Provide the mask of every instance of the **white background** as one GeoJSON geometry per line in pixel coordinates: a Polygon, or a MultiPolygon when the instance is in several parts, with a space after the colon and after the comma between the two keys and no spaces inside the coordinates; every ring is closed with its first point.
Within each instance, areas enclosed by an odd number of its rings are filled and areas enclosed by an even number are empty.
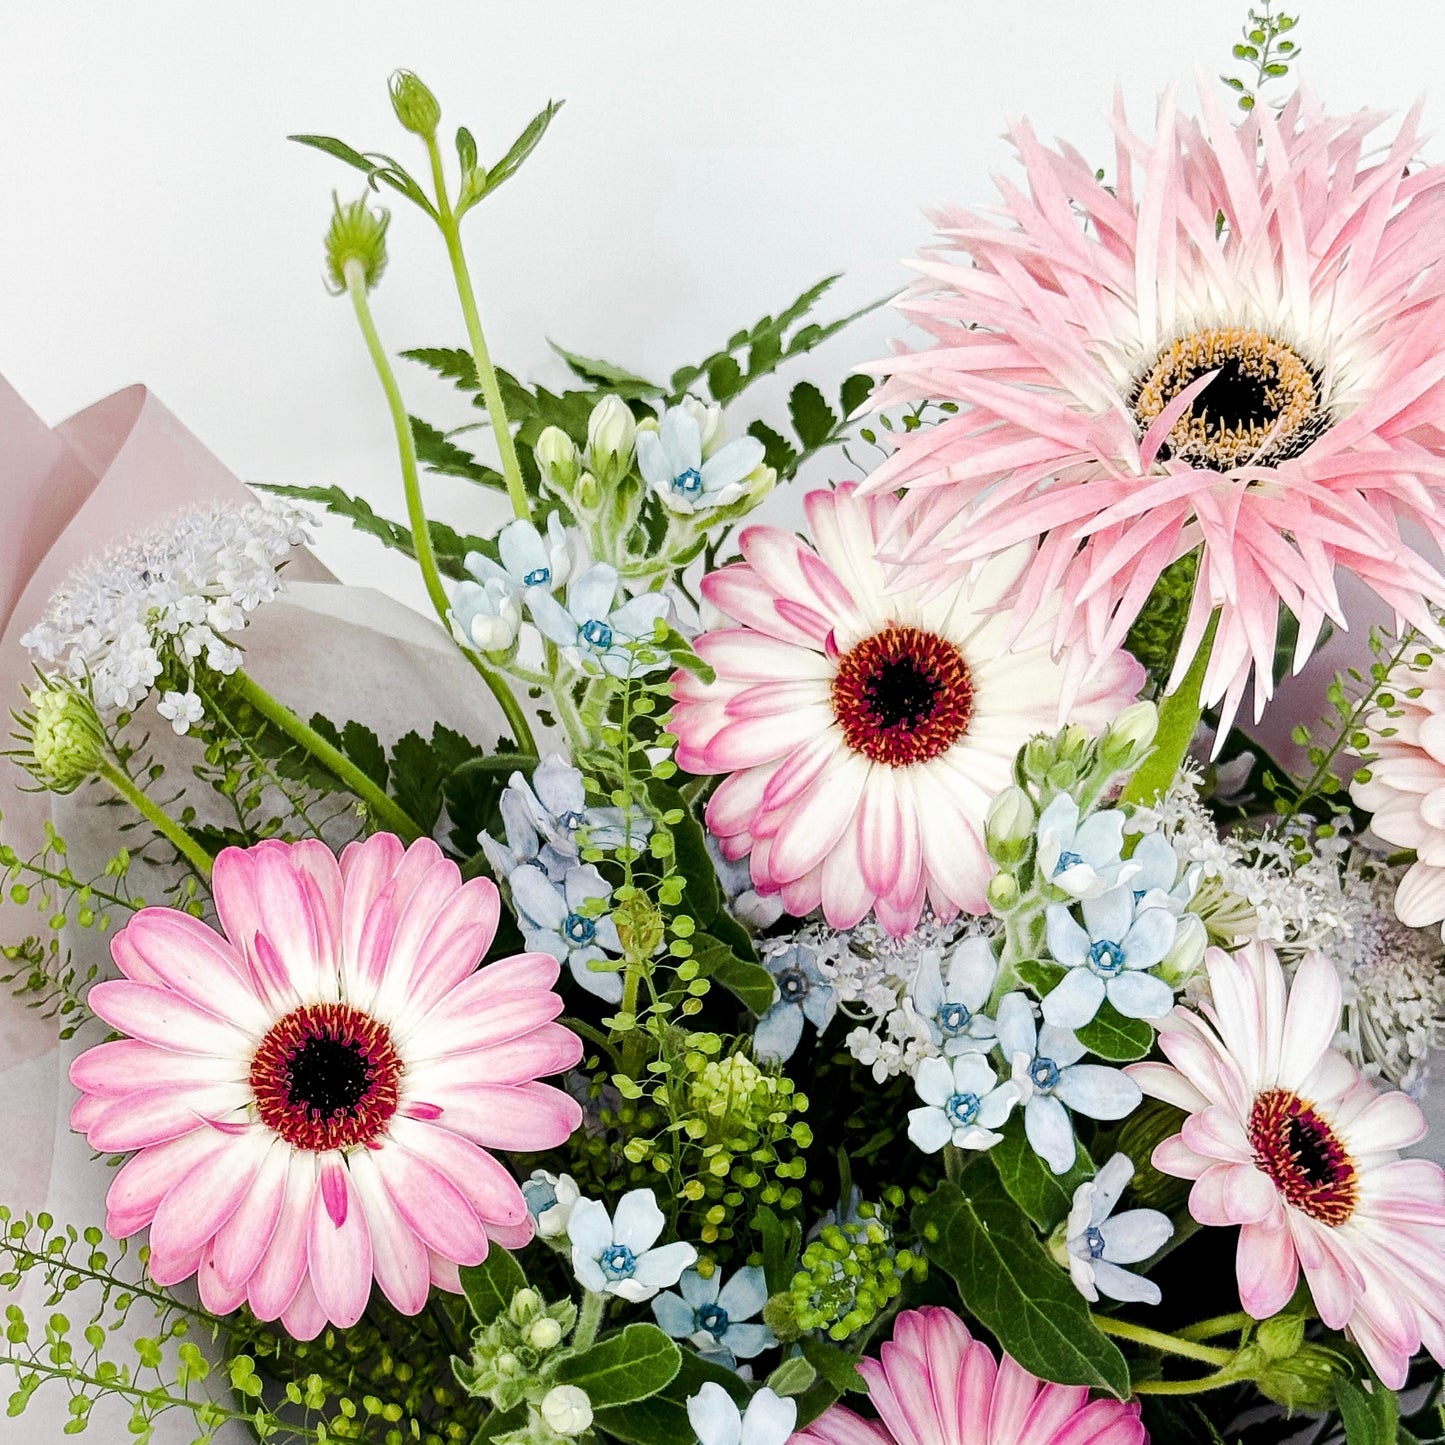
{"type": "MultiPolygon", "coordinates": [[[[1158,87],[1215,81],[1244,15],[1234,0],[901,0],[730,0],[730,4],[434,1],[250,0],[244,5],[0,0],[0,257],[0,372],[52,423],[122,385],[143,380],[243,479],[338,484],[401,516],[389,423],[347,305],[323,290],[321,245],[333,187],[354,196],[361,178],[331,159],[286,143],[288,132],[319,131],[426,166],[418,143],[395,126],[384,84],[392,67],[414,67],[442,98],[445,134],[465,122],[491,162],[549,96],[568,103],[526,170],[469,217],[469,247],[494,356],[525,379],[564,380],[546,339],[664,376],[832,271],[847,273],[825,306],[829,316],[895,290],[907,279],[901,261],[927,239],[922,205],[990,199],[989,172],[1010,165],[1001,127],[1015,114],[1107,161],[1103,117],[1117,81],[1136,117],[1147,122],[1158,87]]],[[[1440,114],[1445,12],[1427,0],[1304,0],[1302,75],[1332,107],[1401,109],[1436,82],[1426,121],[1440,114]]],[[[444,254],[429,221],[393,196],[392,263],[374,304],[390,348],[463,342],[444,254]]],[[[788,381],[810,374],[831,389],[850,367],[883,354],[898,324],[879,313],[745,399],[739,422],[773,411],[788,381]]],[[[344,580],[373,582],[420,601],[409,566],[331,522],[318,550],[344,580]]],[[[470,418],[462,398],[409,363],[401,363],[411,409],[449,426],[470,418]]],[[[502,520],[466,482],[429,483],[433,513],[475,532],[502,520]]]]}

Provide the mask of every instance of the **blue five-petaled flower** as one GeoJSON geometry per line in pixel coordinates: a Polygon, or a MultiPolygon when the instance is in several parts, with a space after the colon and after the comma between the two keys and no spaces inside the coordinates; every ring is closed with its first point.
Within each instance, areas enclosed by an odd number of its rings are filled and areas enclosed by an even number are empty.
{"type": "Polygon", "coordinates": [[[702,424],[685,404],[667,409],[656,432],[642,429],[637,436],[638,465],[649,487],[669,509],[686,513],[718,506],[726,506],[744,496],[744,480],[763,463],[765,452],[762,443],[752,436],[739,437],[710,454],[702,424]]]}
{"type": "Polygon", "coordinates": [[[1068,971],[1042,1002],[1044,1021],[1062,1029],[1078,1029],[1093,1019],[1106,998],[1120,1014],[1131,1018],[1154,1019],[1163,1017],[1173,1007],[1174,993],[1167,983],[1147,971],[1162,961],[1173,944],[1178,930],[1178,918],[1168,907],[1154,906],[1147,897],[1138,901],[1129,883],[1082,901],[1084,924],[1081,928],[1067,905],[1053,904],[1047,910],[1047,938],[1051,956],[1068,971]]]}
{"type": "Polygon", "coordinates": [[[562,649],[571,665],[595,675],[603,672],[618,677],[642,675],[671,665],[671,658],[654,643],[656,624],[670,613],[671,601],[661,592],[647,592],[616,605],[620,579],[616,567],[599,561],[571,580],[567,588],[565,608],[545,587],[530,587],[525,597],[534,622],[543,635],[562,649]]]}
{"type": "Polygon", "coordinates": [[[653,1298],[652,1309],[660,1327],[673,1338],[688,1338],[703,1356],[733,1369],[737,1359],[750,1359],[777,1342],[768,1326],[752,1319],[761,1312],[768,1294],[761,1266],[746,1266],[736,1270],[724,1285],[720,1270],[705,1278],[695,1269],[686,1270],[679,1282],[680,1294],[664,1293],[653,1298]]]}

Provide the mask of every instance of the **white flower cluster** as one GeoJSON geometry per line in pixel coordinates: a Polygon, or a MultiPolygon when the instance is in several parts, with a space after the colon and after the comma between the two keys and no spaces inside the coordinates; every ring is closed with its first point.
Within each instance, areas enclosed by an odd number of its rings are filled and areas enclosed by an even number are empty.
{"type": "Polygon", "coordinates": [[[966,917],[944,925],[927,912],[915,929],[901,938],[891,937],[871,918],[851,930],[838,932],[816,923],[793,937],[810,945],[818,959],[818,973],[832,987],[839,1010],[858,1023],[843,1040],[850,1053],[881,1083],[898,1074],[914,1075],[922,1062],[944,1052],[926,1018],[915,1007],[914,996],[922,975],[938,975],[951,951],[967,938],[988,936],[996,927],[991,919],[966,917]]]}
{"type": "Polygon", "coordinates": [[[1187,762],[1157,805],[1137,808],[1130,824],[1132,831],[1163,833],[1182,862],[1200,865],[1200,889],[1194,904],[1216,932],[1224,918],[1218,909],[1211,910],[1206,899],[1228,908],[1242,936],[1254,936],[1270,945],[1287,961],[1315,949],[1327,950],[1349,926],[1357,910],[1345,891],[1342,863],[1350,844],[1344,835],[1319,836],[1298,828],[1262,833],[1222,833],[1200,798],[1200,774],[1187,762]]]}
{"type": "MultiPolygon", "coordinates": [[[[21,642],[46,670],[57,669],[77,681],[89,680],[97,705],[104,709],[131,709],[141,702],[173,661],[185,676],[196,661],[227,675],[240,667],[241,652],[227,639],[242,630],[254,608],[276,596],[280,588],[279,569],[291,548],[310,540],[305,517],[295,509],[270,500],[240,505],[214,505],[181,513],[92,557],[72,574],[21,642]]],[[[166,693],[163,713],[180,732],[201,717],[199,701],[189,689],[166,693]]]]}

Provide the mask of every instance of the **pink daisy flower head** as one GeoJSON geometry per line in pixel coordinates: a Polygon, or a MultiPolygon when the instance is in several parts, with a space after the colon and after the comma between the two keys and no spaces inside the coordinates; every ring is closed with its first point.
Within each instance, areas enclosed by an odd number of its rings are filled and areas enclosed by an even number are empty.
{"type": "Polygon", "coordinates": [[[1296,666],[1307,658],[1326,617],[1345,627],[1333,573],[1351,570],[1404,618],[1437,636],[1426,602],[1445,605],[1445,578],[1409,538],[1414,523],[1438,544],[1445,535],[1445,370],[1440,361],[1445,166],[1416,167],[1416,114],[1391,138],[1367,150],[1380,116],[1330,117],[1298,95],[1277,115],[1259,106],[1236,126],[1209,89],[1201,90],[1203,122],[1179,115],[1166,95],[1150,140],[1115,115],[1116,155],[1105,180],[1072,146],[1044,147],[1024,122],[1011,131],[1028,186],[1000,179],[1001,203],[993,213],[947,210],[935,216],[941,244],[916,264],[923,277],[898,304],[935,342],[890,360],[878,405],[919,397],[959,403],[958,415],[899,439],[897,451],[865,484],[871,493],[906,488],[910,534],[890,540],[891,553],[945,576],[1025,540],[1037,545],[1018,597],[1024,613],[1062,587],[1067,602],[1052,619],[1057,649],[1085,639],[1100,658],[1119,645],[1165,566],[1199,548],[1198,580],[1174,675],[1181,679],[1216,612],[1219,619],[1202,695],[1234,716],[1253,666],[1257,712],[1268,698],[1280,604],[1300,619],[1296,666]]]}
{"type": "Polygon", "coordinates": [[[1138,694],[1143,672],[1127,654],[1114,652],[1078,690],[1042,644],[1011,651],[1004,643],[1010,622],[997,605],[1019,580],[1027,548],[1016,548],[928,598],[916,589],[891,590],[877,554],[898,513],[893,497],[864,498],[849,484],[807,496],[812,545],[774,527],[750,527],[739,539],[744,559],[704,578],[703,594],[739,625],[706,632],[695,641],[698,653],[716,672],[710,684],[682,671],[674,679],[677,760],[689,772],[730,774],[709,800],[706,821],[728,859],[749,855],[754,886],[800,916],[821,906],[832,927],[851,928],[872,909],[889,933],[904,934],[918,922],[926,902],[940,919],[986,911],[985,889],[992,870],[983,841],[985,815],[993,796],[1009,783],[1015,753],[1031,735],[1057,730],[1066,697],[1076,692],[1068,717],[1098,731],[1138,694]]]}
{"type": "Polygon", "coordinates": [[[928,1307],[899,1314],[891,1340],[882,1344],[878,1359],[864,1358],[858,1367],[880,1421],[867,1422],[850,1409],[837,1404],[793,1437],[795,1444],[828,1445],[1144,1445],[1147,1440],[1138,1403],[1104,1399],[1090,1401],[1087,1388],[1042,1382],[1005,1355],[998,1361],[987,1345],[973,1338],[961,1318],[943,1307],[928,1307]]]}
{"type": "Polygon", "coordinates": [[[557,961],[526,953],[477,968],[496,930],[500,902],[490,880],[462,882],[458,868],[428,839],[405,848],[395,836],[379,834],[347,847],[339,860],[316,840],[224,850],[216,859],[212,887],[221,933],[183,912],[154,907],[140,910],[111,944],[122,978],[93,986],[89,1006],[124,1038],[89,1049],[70,1068],[80,1094],[71,1123],[101,1153],[136,1152],[115,1176],[107,1198],[107,1229],[119,1239],[150,1226],[150,1274],[167,1287],[196,1274],[206,1308],[225,1314],[246,1302],[263,1321],[279,1318],[294,1337],[311,1338],[327,1323],[351,1326],[366,1307],[373,1278],[398,1311],[416,1314],[432,1286],[459,1290],[458,1266],[480,1263],[492,1240],[518,1247],[534,1230],[519,1184],[491,1151],[538,1151],[560,1145],[580,1123],[581,1106],[563,1091],[537,1082],[578,1062],[581,1041],[558,1023],[557,961]]]}
{"type": "Polygon", "coordinates": [[[1347,1330],[1389,1388],[1402,1386],[1411,1357],[1423,1346],[1445,1363],[1445,1171],[1426,1159],[1400,1159],[1397,1151],[1421,1139],[1427,1126],[1418,1106],[1402,1092],[1379,1093],[1332,1044],[1340,1023],[1342,995],[1338,972],[1321,953],[1305,956],[1287,990],[1283,969],[1270,947],[1255,940],[1235,954],[1212,948],[1206,958],[1212,1001],[1196,1013],[1182,1007],[1160,1025],[1159,1044],[1169,1063],[1137,1063],[1129,1071],[1145,1092],[1188,1111],[1182,1132],[1157,1145],[1152,1162],[1164,1173],[1193,1180],[1189,1211],[1203,1225],[1242,1225],[1236,1262],[1241,1305],[1256,1318],[1270,1317],[1290,1301],[1302,1268],[1321,1318],[1330,1328],[1347,1330]]]}

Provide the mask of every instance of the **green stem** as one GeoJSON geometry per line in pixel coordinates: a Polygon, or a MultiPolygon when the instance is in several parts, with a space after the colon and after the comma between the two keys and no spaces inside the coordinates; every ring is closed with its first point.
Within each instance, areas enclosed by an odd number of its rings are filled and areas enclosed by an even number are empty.
{"type": "Polygon", "coordinates": [[[109,761],[102,761],[98,774],[117,794],[137,810],[155,830],[165,837],[200,875],[205,880],[209,881],[214,860],[180,825],[173,820],[118,767],[109,761]]]}
{"type": "Polygon", "coordinates": [[[1136,1382],[1132,1387],[1135,1394],[1148,1394],[1180,1396],[1201,1393],[1238,1383],[1242,1377],[1230,1369],[1223,1369],[1216,1373],[1194,1380],[1167,1381],[1163,1380],[1147,1380],[1136,1382]]]}
{"type": "Polygon", "coordinates": [[[962,1176],[965,1161],[963,1151],[951,1143],[944,1145],[943,1153],[946,1179],[952,1183],[957,1183],[962,1176]]]}
{"type": "Polygon", "coordinates": [[[446,244],[478,379],[495,434],[502,471],[515,515],[522,519],[530,519],[531,512],[496,372],[491,360],[483,332],[477,303],[460,237],[459,224],[451,205],[438,144],[434,134],[426,137],[437,201],[439,225],[446,244]]]}
{"type": "MultiPolygon", "coordinates": [[[[409,417],[388,356],[380,340],[369,305],[364,271],[359,262],[348,263],[345,272],[348,291],[370,356],[384,392],[392,419],[400,461],[408,516],[416,557],[430,601],[443,627],[451,635],[450,604],[440,573],[421,494],[417,454],[409,417]]],[[[536,753],[535,740],[524,712],[504,680],[472,651],[464,648],[464,654],[497,699],[520,750],[536,753]]]]}
{"type": "Polygon", "coordinates": [[[1121,801],[1146,806],[1154,804],[1170,787],[1188,751],[1202,716],[1201,690],[1214,639],[1215,623],[1213,618],[1178,689],[1161,700],[1158,712],[1158,728],[1153,749],[1127,785],[1121,801]]]}
{"type": "Polygon", "coordinates": [[[231,684],[242,699],[249,703],[265,718],[308,752],[330,772],[356,797],[366,805],[374,821],[410,842],[423,836],[424,830],[390,797],[340,751],[243,671],[238,671],[231,677],[231,684]]]}
{"type": "Polygon", "coordinates": [[[1103,1333],[1128,1340],[1154,1350],[1177,1355],[1218,1366],[1226,1366],[1235,1360],[1235,1352],[1191,1342],[1142,1326],[1108,1316],[1094,1314],[1093,1318],[1096,1326],[1103,1333]]]}
{"type": "Polygon", "coordinates": [[[589,1348],[595,1340],[601,1323],[607,1298],[602,1294],[587,1290],[584,1294],[577,1325],[572,1341],[572,1348],[579,1351],[589,1348]]]}
{"type": "Polygon", "coordinates": [[[1205,1340],[1238,1330],[1243,1330],[1253,1323],[1252,1317],[1244,1312],[1240,1311],[1207,1319],[1178,1331],[1180,1338],[1191,1340],[1205,1340]]]}

